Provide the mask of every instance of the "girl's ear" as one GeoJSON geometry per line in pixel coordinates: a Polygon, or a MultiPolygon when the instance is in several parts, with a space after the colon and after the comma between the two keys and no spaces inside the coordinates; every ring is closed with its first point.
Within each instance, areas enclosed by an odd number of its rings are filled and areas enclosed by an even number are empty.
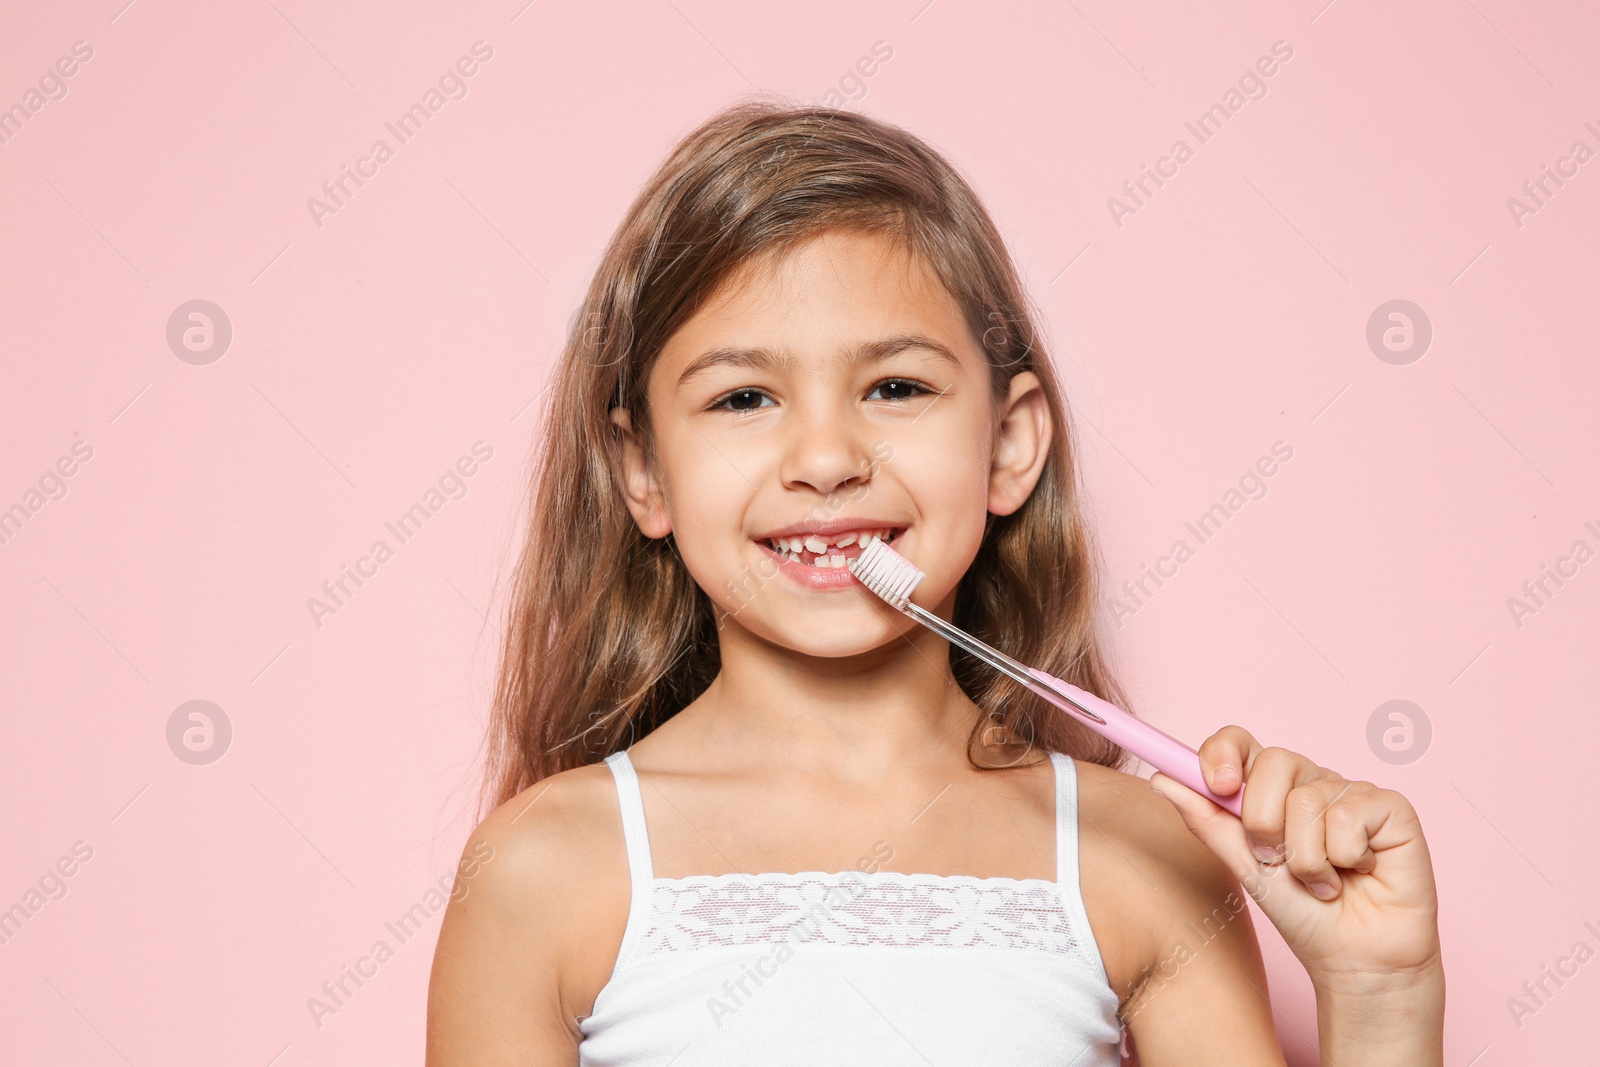
{"type": "Polygon", "coordinates": [[[619,456],[623,475],[622,488],[627,506],[644,536],[651,538],[665,537],[673,530],[664,495],[655,474],[647,460],[643,444],[632,425],[630,414],[626,409],[619,407],[611,410],[610,417],[618,432],[614,435],[619,443],[619,456]]]}
{"type": "Polygon", "coordinates": [[[1022,506],[1038,481],[1048,456],[1053,430],[1049,407],[1039,378],[1032,372],[1020,372],[1011,379],[1008,397],[1001,407],[991,463],[988,510],[996,515],[1009,515],[1022,506]]]}

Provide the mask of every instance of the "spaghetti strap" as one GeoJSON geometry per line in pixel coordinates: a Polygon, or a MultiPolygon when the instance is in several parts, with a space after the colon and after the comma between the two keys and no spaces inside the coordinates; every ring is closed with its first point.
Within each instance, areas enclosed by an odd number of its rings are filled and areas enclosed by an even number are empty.
{"type": "Polygon", "coordinates": [[[1057,878],[1064,907],[1084,934],[1083,949],[1103,978],[1107,977],[1105,967],[1090,925],[1082,897],[1079,861],[1079,811],[1076,766],[1071,756],[1058,752],[1051,752],[1051,758],[1055,771],[1055,790],[1057,878]]]}
{"type": "Polygon", "coordinates": [[[1065,892],[1078,890],[1077,845],[1076,775],[1070,757],[1058,752],[1051,752],[1055,775],[1055,826],[1057,870],[1056,880],[1065,892]]]}
{"type": "Polygon", "coordinates": [[[607,756],[604,761],[609,765],[616,782],[634,901],[638,902],[644,898],[653,879],[653,870],[639,781],[627,753],[624,749],[607,756]]]}
{"type": "Polygon", "coordinates": [[[608,764],[615,780],[619,801],[630,880],[630,903],[623,937],[612,971],[612,979],[616,977],[649,924],[652,885],[654,878],[639,781],[626,751],[622,750],[607,756],[604,762],[608,764]]]}

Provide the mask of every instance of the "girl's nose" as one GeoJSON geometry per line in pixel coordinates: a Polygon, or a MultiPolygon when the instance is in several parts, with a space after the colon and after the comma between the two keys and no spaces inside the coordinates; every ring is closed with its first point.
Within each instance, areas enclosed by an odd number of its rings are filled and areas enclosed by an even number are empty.
{"type": "Polygon", "coordinates": [[[791,427],[791,436],[785,448],[780,471],[781,480],[786,487],[808,486],[824,496],[866,480],[871,463],[866,446],[857,433],[837,420],[815,419],[791,427]]]}

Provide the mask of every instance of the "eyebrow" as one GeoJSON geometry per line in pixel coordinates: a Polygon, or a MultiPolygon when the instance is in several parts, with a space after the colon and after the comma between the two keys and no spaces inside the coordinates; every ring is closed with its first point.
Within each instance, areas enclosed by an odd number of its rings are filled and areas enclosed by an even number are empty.
{"type": "MultiPolygon", "coordinates": [[[[681,389],[696,377],[718,366],[740,367],[758,370],[779,371],[791,370],[799,363],[792,354],[765,347],[722,346],[704,353],[689,364],[678,379],[677,388],[681,389]]],[[[949,347],[923,335],[913,334],[899,334],[890,337],[862,343],[844,353],[845,366],[878,363],[911,348],[925,350],[959,368],[960,360],[949,347]]]]}

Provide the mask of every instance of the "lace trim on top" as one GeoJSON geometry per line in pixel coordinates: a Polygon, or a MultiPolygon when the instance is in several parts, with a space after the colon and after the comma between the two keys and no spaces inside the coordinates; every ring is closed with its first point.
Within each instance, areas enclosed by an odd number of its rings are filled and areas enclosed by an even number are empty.
{"type": "Polygon", "coordinates": [[[627,963],[658,953],[757,944],[990,948],[1034,950],[1086,959],[1086,946],[1064,907],[1060,883],[1047,880],[880,871],[810,872],[694,876],[652,879],[646,927],[624,958],[627,963]]]}

